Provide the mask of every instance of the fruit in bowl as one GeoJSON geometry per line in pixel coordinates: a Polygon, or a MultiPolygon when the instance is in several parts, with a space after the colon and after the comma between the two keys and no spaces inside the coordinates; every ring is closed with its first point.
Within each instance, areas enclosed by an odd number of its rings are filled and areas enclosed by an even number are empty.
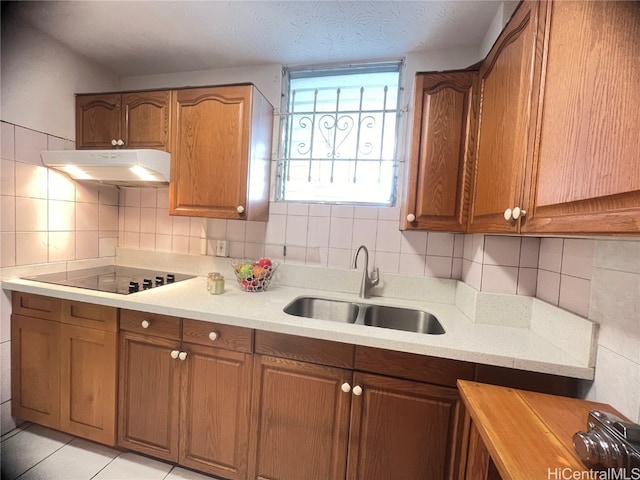
{"type": "Polygon", "coordinates": [[[256,261],[245,259],[231,259],[231,263],[235,273],[238,283],[243,290],[250,292],[258,292],[266,290],[280,262],[264,257],[256,261]]]}

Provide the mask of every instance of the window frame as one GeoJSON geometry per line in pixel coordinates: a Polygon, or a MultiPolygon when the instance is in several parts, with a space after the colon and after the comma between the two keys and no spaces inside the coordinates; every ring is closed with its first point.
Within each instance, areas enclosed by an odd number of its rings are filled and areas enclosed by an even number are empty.
{"type": "Polygon", "coordinates": [[[400,154],[403,150],[401,128],[403,124],[403,115],[405,111],[402,107],[404,88],[404,58],[399,60],[380,62],[371,62],[360,64],[344,64],[320,66],[283,67],[281,90],[281,102],[278,126],[278,153],[276,161],[275,190],[274,197],[275,202],[290,203],[363,206],[380,207],[397,207],[401,168],[400,154]],[[398,72],[397,96],[394,108],[386,109],[386,104],[384,107],[385,111],[395,113],[394,132],[393,159],[390,198],[389,202],[377,202],[342,200],[288,199],[284,198],[285,190],[285,176],[287,158],[285,156],[288,148],[289,122],[290,115],[289,106],[291,92],[290,83],[292,71],[299,78],[321,76],[325,77],[365,72],[374,73],[394,70],[398,72]]]}

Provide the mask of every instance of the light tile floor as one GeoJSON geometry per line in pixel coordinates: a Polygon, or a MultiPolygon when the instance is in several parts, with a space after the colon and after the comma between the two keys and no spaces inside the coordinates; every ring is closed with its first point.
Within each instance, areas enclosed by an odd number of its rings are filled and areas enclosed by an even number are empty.
{"type": "Polygon", "coordinates": [[[181,480],[220,480],[215,477],[205,475],[133,453],[124,452],[37,425],[26,424],[2,436],[0,444],[1,480],[181,480]]]}

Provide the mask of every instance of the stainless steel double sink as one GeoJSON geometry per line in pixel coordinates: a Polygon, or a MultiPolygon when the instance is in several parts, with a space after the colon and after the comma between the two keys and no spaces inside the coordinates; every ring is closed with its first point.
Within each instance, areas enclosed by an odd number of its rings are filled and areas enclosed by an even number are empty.
{"type": "Polygon", "coordinates": [[[309,296],[303,296],[295,299],[283,309],[285,313],[296,316],[337,322],[357,324],[433,335],[444,334],[445,331],[438,319],[432,314],[423,310],[391,306],[362,303],[309,296]]]}

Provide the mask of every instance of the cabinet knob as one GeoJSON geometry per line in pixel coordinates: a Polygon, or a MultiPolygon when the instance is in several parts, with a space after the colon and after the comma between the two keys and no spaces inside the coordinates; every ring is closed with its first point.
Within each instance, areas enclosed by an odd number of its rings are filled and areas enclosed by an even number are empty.
{"type": "Polygon", "coordinates": [[[512,210],[509,208],[507,208],[504,212],[504,219],[508,221],[509,221],[513,218],[512,214],[512,210]]]}
{"type": "Polygon", "coordinates": [[[122,146],[124,145],[124,141],[122,139],[118,139],[117,142],[117,146],[122,146]]]}
{"type": "Polygon", "coordinates": [[[179,356],[180,352],[177,350],[172,350],[170,355],[173,359],[177,359],[179,356]]]}
{"type": "Polygon", "coordinates": [[[182,351],[184,352],[179,352],[178,357],[181,361],[184,361],[187,357],[187,352],[186,352],[182,351]]]}
{"type": "Polygon", "coordinates": [[[150,322],[147,320],[143,320],[141,323],[142,328],[146,328],[145,329],[149,327],[150,326],[150,322]]]}
{"type": "Polygon", "coordinates": [[[416,219],[415,215],[413,214],[408,214],[406,218],[408,222],[414,222],[416,219]]]}
{"type": "Polygon", "coordinates": [[[208,336],[210,340],[214,341],[218,339],[219,338],[219,334],[216,332],[210,332],[208,336]]]}
{"type": "Polygon", "coordinates": [[[238,206],[237,209],[238,214],[243,214],[245,210],[246,209],[242,206],[238,206]]]}
{"type": "Polygon", "coordinates": [[[523,210],[518,207],[515,207],[513,210],[512,215],[514,217],[512,218],[517,220],[520,216],[524,217],[526,214],[526,210],[523,210]]]}
{"type": "Polygon", "coordinates": [[[359,396],[363,394],[362,393],[363,391],[361,386],[357,385],[353,387],[353,393],[355,396],[359,396]]]}
{"type": "Polygon", "coordinates": [[[341,385],[341,390],[345,393],[349,393],[351,389],[351,387],[349,383],[346,382],[341,385]]]}
{"type": "Polygon", "coordinates": [[[117,140],[116,139],[112,139],[111,141],[111,145],[114,146],[118,145],[117,144],[117,140]]]}

